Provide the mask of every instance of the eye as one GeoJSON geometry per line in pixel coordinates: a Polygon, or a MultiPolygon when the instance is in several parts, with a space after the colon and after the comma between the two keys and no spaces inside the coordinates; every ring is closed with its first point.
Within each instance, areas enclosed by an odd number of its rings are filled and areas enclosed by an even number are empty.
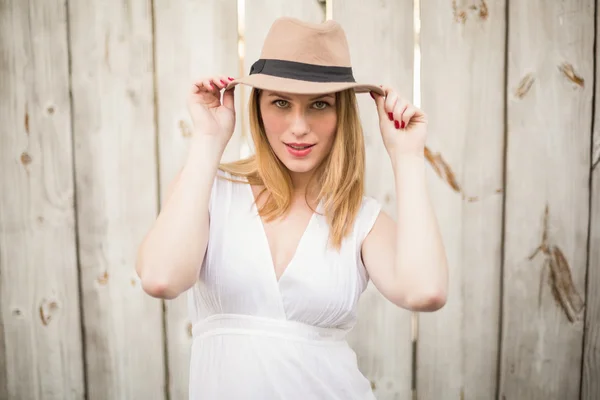
{"type": "Polygon", "coordinates": [[[288,105],[288,101],[279,99],[280,100],[276,100],[272,103],[275,105],[279,108],[286,108],[288,105]]]}
{"type": "Polygon", "coordinates": [[[330,104],[324,101],[318,101],[313,104],[313,105],[315,108],[321,110],[327,108],[329,105],[330,104]]]}

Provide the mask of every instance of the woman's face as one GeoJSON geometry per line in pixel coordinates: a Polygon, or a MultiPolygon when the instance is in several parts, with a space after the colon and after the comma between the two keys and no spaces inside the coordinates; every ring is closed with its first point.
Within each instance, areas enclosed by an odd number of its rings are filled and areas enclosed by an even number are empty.
{"type": "Polygon", "coordinates": [[[262,118],[268,141],[274,152],[279,159],[289,170],[292,175],[306,174],[310,175],[319,165],[331,151],[337,126],[336,97],[334,93],[322,95],[300,95],[263,90],[260,94],[260,107],[262,118]]]}

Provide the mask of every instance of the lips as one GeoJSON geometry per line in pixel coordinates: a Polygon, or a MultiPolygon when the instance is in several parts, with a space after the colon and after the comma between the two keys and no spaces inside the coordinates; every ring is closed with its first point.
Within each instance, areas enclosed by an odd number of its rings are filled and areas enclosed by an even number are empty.
{"type": "Polygon", "coordinates": [[[308,156],[312,150],[312,147],[316,144],[300,143],[285,143],[288,153],[297,158],[302,158],[308,156]]]}
{"type": "Polygon", "coordinates": [[[300,143],[285,143],[286,145],[287,146],[295,150],[304,150],[313,146],[314,146],[314,144],[300,143]]]}

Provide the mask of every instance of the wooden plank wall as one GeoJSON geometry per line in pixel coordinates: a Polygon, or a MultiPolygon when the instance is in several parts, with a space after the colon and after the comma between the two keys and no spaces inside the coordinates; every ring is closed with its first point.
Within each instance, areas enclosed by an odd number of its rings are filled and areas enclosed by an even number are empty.
{"type": "Polygon", "coordinates": [[[428,177],[431,196],[441,228],[450,268],[449,302],[438,313],[420,313],[417,358],[417,394],[421,399],[493,399],[496,394],[501,268],[504,117],[505,0],[465,1],[421,0],[421,104],[429,118],[428,158],[430,162],[428,177]]]}
{"type": "Polygon", "coordinates": [[[137,248],[155,218],[157,211],[157,171],[154,102],[152,9],[149,2],[122,2],[112,0],[108,2],[68,2],[71,52],[71,85],[73,101],[73,119],[79,255],[81,279],[88,399],[160,399],[164,398],[165,378],[163,355],[163,331],[161,302],[144,294],[134,268],[137,248]]]}
{"type": "Polygon", "coordinates": [[[600,282],[600,156],[600,55],[599,47],[600,43],[600,1],[596,0],[596,42],[594,51],[595,67],[595,75],[594,116],[592,128],[592,146],[591,169],[590,230],[586,299],[586,313],[584,337],[584,347],[582,373],[581,400],[594,400],[600,397],[600,355],[600,293],[597,289],[600,282]]]}
{"type": "Polygon", "coordinates": [[[508,18],[507,138],[503,314],[501,363],[499,397],[510,399],[579,399],[583,342],[585,286],[589,214],[589,186],[592,103],[594,80],[594,0],[568,0],[560,2],[524,2],[510,0],[508,18]]]}
{"type": "MultiPolygon", "coordinates": [[[[428,179],[449,257],[451,282],[448,306],[434,314],[420,314],[417,353],[411,353],[411,314],[390,304],[370,285],[360,302],[359,322],[349,339],[358,356],[359,367],[370,380],[378,399],[408,399],[415,379],[417,399],[600,399],[600,297],[596,291],[600,276],[600,84],[598,0],[567,0],[560,2],[497,0],[420,0],[421,70],[414,71],[413,0],[328,0],[327,9],[346,29],[357,80],[391,85],[413,100],[413,78],[420,79],[420,103],[429,116],[428,179]]],[[[155,0],[146,2],[0,1],[0,202],[0,399],[187,399],[190,339],[186,297],[163,303],[144,294],[134,270],[136,248],[155,218],[164,192],[186,158],[191,129],[185,98],[193,79],[214,74],[244,76],[258,56],[265,36],[274,19],[284,14],[315,22],[326,19],[323,1],[245,0],[242,21],[238,21],[238,0],[155,0]],[[244,58],[238,59],[238,22],[243,22],[244,58]]],[[[358,95],[367,148],[367,189],[395,219],[392,170],[377,127],[376,111],[369,95],[358,95]]],[[[243,129],[249,87],[236,87],[237,127],[223,160],[238,158],[249,133],[243,129]]]]}
{"type": "MultiPolygon", "coordinates": [[[[192,126],[187,107],[187,96],[194,80],[215,75],[238,76],[239,70],[237,16],[237,0],[224,0],[216,2],[211,0],[155,0],[154,5],[157,114],[159,142],[159,177],[161,197],[162,199],[171,181],[182,166],[187,155],[188,144],[192,134],[192,126]]],[[[174,300],[165,302],[166,310],[166,333],[170,399],[184,399],[188,397],[189,363],[192,341],[188,315],[186,295],[182,295],[174,300]]],[[[241,112],[237,112],[238,121],[235,132],[223,156],[224,161],[239,157],[240,121],[241,112]]],[[[240,94],[236,88],[238,110],[240,94]]]]}
{"type": "Polygon", "coordinates": [[[71,126],[71,110],[69,96],[69,58],[65,2],[54,0],[41,2],[34,8],[27,2],[12,0],[0,2],[0,290],[0,399],[81,399],[84,393],[84,375],[78,292],[71,126]]]}
{"type": "MultiPolygon", "coordinates": [[[[350,48],[354,74],[357,81],[361,81],[392,86],[408,99],[413,99],[413,57],[414,53],[413,14],[413,0],[382,0],[374,3],[357,0],[332,1],[332,18],[340,22],[345,29],[350,48]]],[[[382,297],[371,283],[359,302],[358,323],[349,337],[350,343],[357,353],[360,369],[370,381],[378,399],[408,399],[411,395],[411,316],[409,312],[399,309],[382,297]]],[[[362,121],[364,128],[366,152],[366,193],[380,200],[385,210],[395,219],[395,199],[394,182],[390,159],[384,147],[379,128],[377,112],[372,98],[367,94],[359,94],[358,99],[362,121]]]]}

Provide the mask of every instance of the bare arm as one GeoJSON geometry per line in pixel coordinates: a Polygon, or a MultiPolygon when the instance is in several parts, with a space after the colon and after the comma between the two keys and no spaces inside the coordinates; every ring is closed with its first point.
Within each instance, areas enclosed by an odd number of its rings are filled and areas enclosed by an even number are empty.
{"type": "Polygon", "coordinates": [[[189,106],[194,126],[194,132],[186,161],[181,171],[171,184],[159,215],[139,247],[136,262],[136,271],[141,280],[144,291],[154,297],[169,299],[175,298],[188,289],[197,281],[205,254],[209,235],[209,205],[211,190],[222,154],[233,132],[235,121],[233,90],[224,91],[222,103],[220,92],[227,84],[222,76],[197,82],[191,90],[189,106]]]}
{"type": "Polygon", "coordinates": [[[209,140],[194,142],[188,161],[172,184],[171,190],[153,226],[140,246],[136,268],[137,273],[141,278],[143,289],[149,294],[155,297],[171,299],[188,289],[194,284],[199,274],[208,241],[209,225],[208,205],[213,182],[223,150],[220,145],[209,140]]]}
{"type": "Polygon", "coordinates": [[[442,307],[446,302],[448,277],[446,256],[438,226],[426,187],[425,168],[424,159],[417,157],[405,157],[397,160],[394,164],[397,204],[397,225],[386,213],[381,213],[363,244],[362,251],[363,261],[376,288],[389,300],[400,307],[414,311],[434,311],[442,307]]]}
{"type": "Polygon", "coordinates": [[[397,225],[389,216],[381,213],[362,245],[362,255],[364,263],[374,284],[384,296],[398,306],[415,311],[433,311],[442,307],[446,302],[448,281],[448,269],[445,251],[438,225],[426,186],[424,147],[426,138],[427,120],[424,113],[390,88],[384,87],[385,95],[373,94],[379,116],[379,122],[383,140],[393,165],[395,189],[397,200],[397,225]]]}

